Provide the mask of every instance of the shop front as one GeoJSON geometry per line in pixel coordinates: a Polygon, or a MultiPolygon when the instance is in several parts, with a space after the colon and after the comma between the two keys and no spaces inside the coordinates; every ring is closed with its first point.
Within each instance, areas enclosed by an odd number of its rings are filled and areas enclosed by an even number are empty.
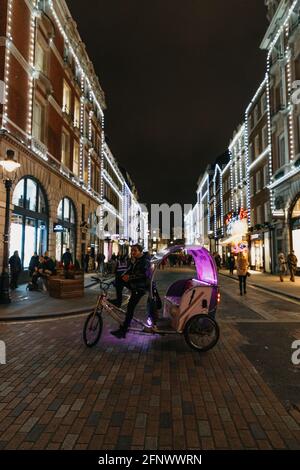
{"type": "Polygon", "coordinates": [[[299,196],[296,201],[292,208],[290,224],[291,234],[291,243],[292,251],[293,249],[298,260],[298,270],[300,270],[300,196],[299,196]]]}
{"type": "Polygon", "coordinates": [[[10,256],[17,250],[22,262],[23,269],[27,270],[31,258],[35,251],[39,255],[44,254],[48,249],[48,237],[49,217],[48,206],[45,192],[39,182],[32,177],[26,176],[19,181],[14,190],[13,195],[12,202],[14,206],[11,222],[10,245],[10,256]]]}
{"type": "Polygon", "coordinates": [[[97,232],[98,218],[98,217],[95,211],[89,215],[88,225],[88,229],[90,237],[89,243],[91,254],[91,256],[95,258],[96,260],[98,254],[100,251],[100,243],[97,232]]]}
{"type": "Polygon", "coordinates": [[[250,237],[250,263],[251,269],[257,271],[270,273],[272,272],[271,259],[271,238],[269,230],[263,231],[262,230],[257,233],[253,233],[250,237]]]}
{"type": "Polygon", "coordinates": [[[250,261],[251,269],[254,270],[259,271],[263,271],[264,269],[264,253],[263,234],[254,234],[250,237],[251,241],[250,256],[250,261]]]}
{"type": "Polygon", "coordinates": [[[230,212],[225,218],[225,230],[226,236],[222,239],[221,244],[223,247],[225,252],[224,255],[228,258],[232,254],[236,255],[240,252],[245,252],[248,256],[248,232],[247,211],[242,209],[237,213],[230,212]]]}
{"type": "Polygon", "coordinates": [[[69,198],[65,197],[60,202],[58,207],[57,216],[57,223],[53,224],[53,228],[56,234],[56,260],[61,261],[63,253],[69,248],[73,258],[74,262],[76,258],[76,215],[74,203],[69,198]]]}

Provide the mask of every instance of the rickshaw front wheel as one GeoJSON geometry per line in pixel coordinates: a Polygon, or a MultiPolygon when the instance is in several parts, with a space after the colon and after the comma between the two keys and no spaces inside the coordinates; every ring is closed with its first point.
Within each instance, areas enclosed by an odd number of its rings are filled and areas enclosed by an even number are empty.
{"type": "Polygon", "coordinates": [[[96,313],[92,312],[89,314],[85,322],[83,332],[83,338],[84,342],[87,347],[92,347],[97,344],[100,338],[102,332],[103,326],[102,312],[98,310],[96,313]]]}
{"type": "Polygon", "coordinates": [[[187,343],[191,348],[200,352],[205,352],[209,350],[215,346],[218,342],[220,333],[218,325],[214,319],[207,315],[196,315],[189,319],[185,326],[184,331],[184,336],[187,343]]]}

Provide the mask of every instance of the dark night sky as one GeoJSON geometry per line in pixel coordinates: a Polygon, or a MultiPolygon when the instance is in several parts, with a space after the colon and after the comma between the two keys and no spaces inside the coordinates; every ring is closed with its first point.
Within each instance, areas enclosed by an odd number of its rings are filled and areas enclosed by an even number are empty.
{"type": "Polygon", "coordinates": [[[234,130],[242,120],[244,111],[263,78],[265,71],[265,53],[258,48],[267,27],[264,0],[66,0],[75,20],[106,95],[106,131],[111,149],[121,165],[125,166],[136,183],[140,194],[141,202],[194,203],[197,179],[208,163],[225,151],[234,130]]]}

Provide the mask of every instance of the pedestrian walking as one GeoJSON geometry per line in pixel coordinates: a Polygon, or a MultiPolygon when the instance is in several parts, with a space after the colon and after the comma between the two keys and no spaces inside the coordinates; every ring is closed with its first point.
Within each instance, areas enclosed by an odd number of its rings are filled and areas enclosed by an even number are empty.
{"type": "Polygon", "coordinates": [[[246,256],[243,252],[239,252],[237,258],[237,274],[239,278],[239,281],[240,295],[246,294],[246,283],[248,272],[248,261],[246,256]]]}
{"type": "Polygon", "coordinates": [[[22,270],[22,265],[21,260],[19,256],[18,251],[14,251],[14,254],[10,257],[9,261],[11,276],[11,280],[10,285],[11,289],[15,289],[18,288],[18,279],[20,274],[22,270]]]}
{"type": "Polygon", "coordinates": [[[286,258],[284,253],[282,252],[281,251],[278,255],[278,262],[280,281],[282,282],[284,281],[283,277],[286,273],[287,269],[286,258]]]}
{"type": "Polygon", "coordinates": [[[87,252],[84,256],[84,270],[87,274],[89,271],[89,266],[90,254],[88,253],[87,252]]]}
{"type": "Polygon", "coordinates": [[[31,258],[29,265],[29,273],[31,278],[33,274],[35,272],[35,268],[38,266],[39,262],[39,257],[37,253],[38,252],[34,252],[33,256],[31,258]]]}
{"type": "Polygon", "coordinates": [[[215,262],[217,267],[218,272],[219,271],[221,267],[221,256],[216,252],[214,255],[215,262]]]}
{"type": "Polygon", "coordinates": [[[235,258],[233,254],[231,253],[230,257],[229,258],[228,263],[229,267],[230,275],[234,275],[233,274],[235,267],[235,258]]]}
{"type": "Polygon", "coordinates": [[[67,248],[65,253],[63,254],[62,259],[62,260],[64,267],[65,270],[68,270],[71,264],[73,264],[73,260],[72,255],[69,248],[67,248]]]}
{"type": "Polygon", "coordinates": [[[290,280],[293,282],[295,282],[295,275],[296,273],[298,260],[293,250],[289,253],[287,260],[288,266],[290,273],[290,280]]]}
{"type": "Polygon", "coordinates": [[[98,253],[97,258],[97,269],[99,273],[103,274],[104,270],[105,255],[102,253],[98,253]]]}

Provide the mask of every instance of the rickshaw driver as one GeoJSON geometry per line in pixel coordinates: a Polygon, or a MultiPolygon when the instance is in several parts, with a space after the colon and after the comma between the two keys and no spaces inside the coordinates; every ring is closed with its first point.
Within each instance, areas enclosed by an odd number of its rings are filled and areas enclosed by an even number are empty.
{"type": "Polygon", "coordinates": [[[120,326],[118,330],[111,331],[111,334],[120,339],[125,338],[133,317],[135,309],[141,299],[149,289],[150,283],[149,275],[150,269],[150,263],[149,256],[143,253],[143,249],[140,244],[133,245],[131,250],[132,262],[130,266],[121,278],[117,281],[116,286],[117,299],[110,301],[118,307],[121,307],[122,301],[122,296],[123,288],[127,287],[131,292],[124,323],[120,326]]]}

